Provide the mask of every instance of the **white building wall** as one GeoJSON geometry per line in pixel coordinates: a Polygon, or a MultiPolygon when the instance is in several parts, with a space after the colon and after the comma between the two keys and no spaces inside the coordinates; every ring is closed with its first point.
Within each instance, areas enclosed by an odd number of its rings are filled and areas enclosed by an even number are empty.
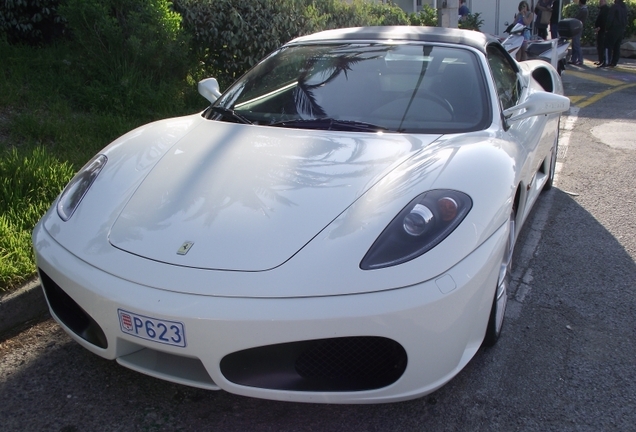
{"type": "Polygon", "coordinates": [[[410,13],[418,10],[417,7],[417,0],[394,0],[393,3],[398,6],[406,12],[410,13]]]}
{"type": "MultiPolygon", "coordinates": [[[[508,24],[512,23],[515,15],[518,9],[518,4],[520,0],[466,0],[471,13],[480,13],[480,17],[483,21],[481,28],[481,32],[497,35],[502,35],[508,24]]],[[[427,4],[435,8],[442,8],[444,0],[394,0],[394,3],[405,11],[410,13],[421,9],[421,5],[427,4]]],[[[533,4],[532,0],[528,0],[528,4],[533,4]]]]}
{"type": "MultiPolygon", "coordinates": [[[[481,13],[480,17],[484,21],[481,27],[481,32],[488,33],[495,35],[502,35],[508,24],[514,22],[514,17],[518,10],[518,5],[520,0],[468,0],[469,7],[472,13],[481,13]]],[[[529,5],[533,3],[531,0],[528,0],[529,5]]]]}

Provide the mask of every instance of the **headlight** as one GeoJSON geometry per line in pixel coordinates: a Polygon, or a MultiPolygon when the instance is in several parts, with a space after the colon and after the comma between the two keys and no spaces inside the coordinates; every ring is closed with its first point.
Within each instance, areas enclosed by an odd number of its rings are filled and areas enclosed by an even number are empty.
{"type": "Polygon", "coordinates": [[[58,201],[57,208],[58,214],[63,221],[68,221],[71,217],[84,196],[106,163],[108,158],[104,155],[97,155],[92,159],[76,174],[63,191],[58,201]]]}
{"type": "Polygon", "coordinates": [[[472,202],[469,196],[461,192],[450,190],[434,190],[422,194],[410,202],[391,222],[375,241],[361,262],[360,267],[364,270],[375,269],[397,265],[411,260],[424,254],[442,241],[461,223],[472,207],[472,202]]]}

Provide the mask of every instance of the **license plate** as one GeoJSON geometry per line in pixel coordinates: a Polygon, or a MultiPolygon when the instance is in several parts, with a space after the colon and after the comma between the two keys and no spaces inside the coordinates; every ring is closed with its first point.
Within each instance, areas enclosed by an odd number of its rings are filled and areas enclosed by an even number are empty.
{"type": "Polygon", "coordinates": [[[184,323],[166,320],[140,315],[120,309],[118,309],[120,328],[123,333],[138,337],[143,339],[174,346],[186,347],[185,330],[184,323]]]}

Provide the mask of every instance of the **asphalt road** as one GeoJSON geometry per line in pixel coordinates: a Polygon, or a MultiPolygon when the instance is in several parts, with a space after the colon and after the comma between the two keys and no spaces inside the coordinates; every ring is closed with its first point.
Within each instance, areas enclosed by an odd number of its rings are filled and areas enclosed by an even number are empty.
{"type": "Polygon", "coordinates": [[[568,116],[563,118],[556,189],[544,194],[526,224],[516,250],[513,291],[503,335],[495,348],[481,350],[463,371],[445,387],[426,397],[396,404],[352,406],[316,405],[264,401],[170,384],[134,372],[93,355],[69,339],[50,319],[0,343],[0,430],[9,431],[255,431],[636,431],[636,219],[636,103],[636,72],[625,69],[598,71],[589,63],[585,67],[570,69],[563,74],[566,93],[574,103],[568,116]]]}

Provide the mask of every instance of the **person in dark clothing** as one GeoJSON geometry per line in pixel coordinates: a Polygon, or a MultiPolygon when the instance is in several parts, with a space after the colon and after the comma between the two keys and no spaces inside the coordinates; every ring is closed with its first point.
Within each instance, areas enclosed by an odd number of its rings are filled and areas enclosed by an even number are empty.
{"type": "Polygon", "coordinates": [[[549,20],[551,19],[552,5],[552,0],[539,0],[535,8],[535,13],[537,17],[537,21],[536,24],[538,36],[543,39],[547,39],[549,20]]]}
{"type": "MultiPolygon", "coordinates": [[[[582,65],[583,61],[581,45],[581,33],[580,33],[572,38],[572,54],[570,64],[577,65],[582,65]]],[[[588,16],[588,9],[586,4],[587,0],[579,0],[579,8],[576,14],[575,18],[582,22],[583,26],[584,26],[588,16]]]]}
{"type": "Polygon", "coordinates": [[[598,60],[594,65],[602,65],[607,63],[606,60],[605,37],[607,16],[608,18],[609,7],[606,0],[599,0],[599,12],[597,18],[595,22],[595,28],[597,43],[597,50],[598,60]]]}
{"type": "Polygon", "coordinates": [[[625,29],[627,25],[627,9],[624,0],[615,0],[613,5],[609,8],[607,21],[606,22],[605,45],[607,50],[606,64],[602,64],[601,67],[615,67],[618,63],[620,56],[620,48],[625,29]]]}
{"type": "Polygon", "coordinates": [[[466,0],[460,0],[460,5],[458,11],[458,19],[460,22],[466,20],[469,14],[470,14],[470,10],[466,4],[466,0]]]}
{"type": "Polygon", "coordinates": [[[560,12],[561,6],[560,0],[554,0],[552,4],[552,11],[550,19],[550,29],[551,39],[556,39],[559,37],[558,32],[558,23],[560,16],[560,12]]]}

